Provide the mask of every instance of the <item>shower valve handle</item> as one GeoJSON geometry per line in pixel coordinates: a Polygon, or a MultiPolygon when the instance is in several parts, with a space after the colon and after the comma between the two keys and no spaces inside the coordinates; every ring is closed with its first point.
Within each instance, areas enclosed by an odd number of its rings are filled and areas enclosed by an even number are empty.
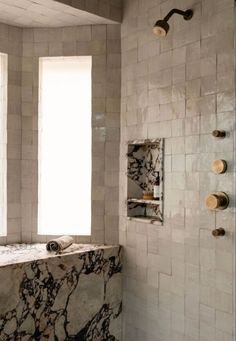
{"type": "Polygon", "coordinates": [[[215,237],[224,236],[225,234],[225,230],[222,228],[218,228],[212,231],[212,235],[215,237]]]}
{"type": "Polygon", "coordinates": [[[217,138],[222,138],[226,137],[226,132],[222,130],[215,130],[212,132],[212,136],[216,137],[217,138]]]}
{"type": "Polygon", "coordinates": [[[206,206],[207,208],[213,210],[223,210],[227,208],[229,204],[229,198],[227,194],[223,192],[218,192],[211,194],[206,197],[206,202],[205,200],[206,206]]]}

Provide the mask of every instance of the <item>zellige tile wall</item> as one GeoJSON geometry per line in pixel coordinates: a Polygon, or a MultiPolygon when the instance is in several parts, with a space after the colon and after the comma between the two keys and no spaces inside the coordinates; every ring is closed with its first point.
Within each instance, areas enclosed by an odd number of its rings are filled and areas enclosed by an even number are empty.
{"type": "MultiPolygon", "coordinates": [[[[8,71],[7,118],[7,188],[7,219],[8,233],[7,237],[0,237],[0,244],[13,243],[21,239],[21,169],[21,72],[22,50],[22,32],[19,28],[6,25],[0,23],[0,53],[8,54],[8,71]]],[[[0,133],[4,133],[2,129],[0,133]]]]}
{"type": "Polygon", "coordinates": [[[235,223],[235,76],[235,16],[233,0],[166,0],[125,0],[124,5],[124,19],[121,26],[122,46],[122,76],[120,178],[120,243],[125,247],[124,319],[124,341],[235,341],[234,293],[235,223]],[[127,141],[133,139],[156,138],[165,137],[164,207],[164,227],[128,221],[126,217],[127,172],[127,141]],[[156,20],[165,16],[171,9],[176,7],[184,10],[190,8],[194,9],[194,18],[185,22],[181,16],[176,15],[170,19],[170,30],[166,38],[160,40],[152,34],[152,27],[156,20]],[[231,203],[228,209],[218,213],[208,211],[204,205],[204,197],[217,189],[229,193],[231,203]],[[227,173],[216,176],[211,171],[211,161],[222,158],[228,162],[227,173]],[[227,131],[227,137],[223,140],[214,139],[211,135],[213,129],[223,129],[227,131]],[[225,237],[217,239],[211,236],[211,230],[222,226],[227,232],[225,237]]]}
{"type": "Polygon", "coordinates": [[[56,1],[73,7],[87,12],[92,13],[103,18],[105,18],[119,22],[121,21],[122,15],[122,1],[120,0],[98,0],[94,1],[86,0],[79,1],[69,0],[56,0],[56,1]]]}
{"type": "Polygon", "coordinates": [[[122,8],[120,0],[102,0],[92,1],[88,0],[84,1],[52,0],[11,0],[13,1],[0,0],[0,22],[11,25],[21,27],[59,27],[79,25],[107,24],[111,24],[116,22],[121,23],[122,8]]]}
{"type": "MultiPolygon", "coordinates": [[[[118,202],[119,170],[120,104],[120,25],[89,25],[83,26],[47,29],[23,29],[22,91],[22,189],[21,193],[22,215],[22,241],[32,242],[39,241],[45,241],[51,237],[37,235],[37,180],[38,118],[38,65],[39,57],[48,56],[71,56],[92,55],[92,191],[92,237],[79,237],[75,239],[79,242],[110,243],[118,243],[118,202]]],[[[81,167],[86,167],[81,159],[81,167]]],[[[78,156],[79,150],[83,146],[78,146],[78,156]]]]}
{"type": "MultiPolygon", "coordinates": [[[[118,244],[118,203],[119,169],[120,115],[120,25],[92,25],[50,29],[22,29],[0,24],[0,52],[9,53],[8,64],[8,105],[7,128],[8,138],[7,143],[7,196],[8,226],[7,237],[0,237],[0,244],[16,242],[31,242],[46,241],[49,236],[37,236],[37,188],[38,129],[38,65],[39,57],[46,56],[69,56],[92,55],[93,66],[92,71],[92,236],[74,238],[79,242],[109,243],[118,244]]],[[[86,167],[81,159],[82,167],[86,167]]],[[[78,155],[81,147],[78,145],[78,155]]]]}

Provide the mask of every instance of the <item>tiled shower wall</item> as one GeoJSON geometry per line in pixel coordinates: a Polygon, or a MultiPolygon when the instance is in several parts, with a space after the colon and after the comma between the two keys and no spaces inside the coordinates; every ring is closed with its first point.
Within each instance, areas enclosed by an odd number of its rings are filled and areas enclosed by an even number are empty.
{"type": "MultiPolygon", "coordinates": [[[[0,237],[0,243],[11,243],[20,239],[21,215],[21,146],[21,73],[22,51],[22,30],[17,28],[2,24],[0,24],[0,53],[8,54],[8,92],[7,105],[8,109],[7,126],[7,188],[7,215],[8,237],[0,237]]],[[[0,130],[5,136],[5,133],[0,126],[0,130]]],[[[2,156],[5,157],[5,152],[2,156]]]]}
{"type": "Polygon", "coordinates": [[[86,0],[79,1],[69,0],[56,0],[56,1],[79,9],[83,11],[95,14],[95,15],[103,17],[120,22],[122,17],[122,1],[120,0],[98,0],[94,1],[86,0]]]}
{"type": "MultiPolygon", "coordinates": [[[[27,242],[36,241],[45,241],[47,237],[37,235],[37,175],[38,101],[38,65],[39,57],[50,56],[71,56],[92,55],[92,180],[92,237],[78,237],[77,242],[112,243],[118,243],[118,185],[119,181],[118,170],[119,166],[120,106],[120,25],[91,25],[83,26],[49,29],[23,29],[22,109],[22,192],[21,196],[22,210],[22,240],[27,242]]],[[[81,159],[81,168],[86,166],[81,159]]],[[[78,146],[78,158],[81,146],[78,146]]],[[[78,196],[84,194],[78,192],[78,196]]],[[[57,124],[55,121],[55,130],[57,124]]]]}
{"type": "MultiPolygon", "coordinates": [[[[8,180],[8,233],[7,237],[0,238],[0,244],[15,242],[28,242],[47,241],[47,236],[37,236],[37,202],[38,114],[38,65],[39,57],[46,56],[73,56],[92,55],[92,199],[92,237],[76,237],[77,242],[111,243],[118,244],[118,195],[119,171],[120,108],[120,25],[94,25],[49,29],[20,29],[0,24],[0,52],[9,53],[8,119],[8,153],[7,158],[8,180]]],[[[78,158],[82,146],[78,146],[78,154],[74,156],[78,158]]],[[[81,159],[81,168],[86,166],[81,159]]]]}
{"type": "Polygon", "coordinates": [[[235,205],[235,49],[234,41],[235,31],[234,0],[166,0],[126,0],[124,4],[124,20],[121,27],[122,45],[122,92],[121,115],[120,200],[120,242],[125,248],[124,321],[124,341],[235,341],[234,326],[234,309],[235,205]],[[164,204],[164,225],[160,227],[142,223],[127,221],[125,200],[127,193],[127,140],[165,137],[164,204]],[[166,38],[160,40],[152,34],[152,27],[156,20],[165,16],[171,9],[176,7],[184,10],[190,8],[194,9],[194,18],[187,22],[181,17],[176,15],[170,19],[170,30],[166,38]],[[204,203],[205,196],[217,190],[226,191],[230,197],[230,207],[224,211],[215,213],[206,209],[204,203]],[[228,162],[228,172],[222,175],[214,175],[211,171],[211,161],[222,158],[228,162]],[[222,140],[214,139],[210,133],[215,129],[225,129],[228,136],[222,140]],[[211,231],[219,226],[226,229],[226,237],[216,239],[211,235],[211,231]]]}

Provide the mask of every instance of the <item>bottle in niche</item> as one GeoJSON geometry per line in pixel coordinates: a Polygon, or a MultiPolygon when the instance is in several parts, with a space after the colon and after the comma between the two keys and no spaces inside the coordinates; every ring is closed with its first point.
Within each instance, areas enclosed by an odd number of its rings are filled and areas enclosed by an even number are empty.
{"type": "Polygon", "coordinates": [[[153,196],[155,200],[160,200],[160,176],[158,171],[157,174],[156,181],[154,182],[153,191],[153,193],[154,191],[153,196]]]}

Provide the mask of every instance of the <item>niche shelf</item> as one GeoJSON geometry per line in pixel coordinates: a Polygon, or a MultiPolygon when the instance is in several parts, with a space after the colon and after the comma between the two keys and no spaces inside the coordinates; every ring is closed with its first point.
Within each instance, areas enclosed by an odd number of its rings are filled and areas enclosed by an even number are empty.
{"type": "Polygon", "coordinates": [[[163,224],[163,159],[164,141],[163,139],[157,138],[158,139],[128,141],[128,151],[127,155],[128,159],[128,168],[127,172],[128,182],[128,190],[126,203],[127,205],[127,215],[128,219],[152,224],[161,225],[163,224]],[[153,191],[153,187],[158,175],[160,180],[160,197],[158,200],[154,199],[148,200],[143,199],[143,191],[153,191]]]}

